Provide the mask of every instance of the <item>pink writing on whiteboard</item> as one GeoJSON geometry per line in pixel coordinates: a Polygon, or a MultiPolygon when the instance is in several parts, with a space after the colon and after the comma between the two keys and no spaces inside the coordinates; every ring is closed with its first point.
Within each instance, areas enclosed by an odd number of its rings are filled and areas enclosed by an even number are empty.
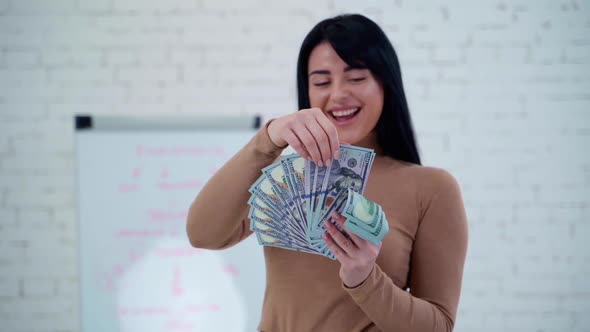
{"type": "Polygon", "coordinates": [[[179,268],[175,267],[173,279],[172,288],[172,292],[174,296],[181,296],[184,294],[184,290],[181,283],[181,272],[179,268]]]}
{"type": "Polygon", "coordinates": [[[199,249],[187,246],[188,247],[170,248],[156,248],[155,255],[159,257],[191,257],[199,255],[203,253],[203,249],[199,249]]]}
{"type": "Polygon", "coordinates": [[[237,267],[235,265],[231,264],[226,264],[223,268],[224,272],[229,275],[233,276],[237,276],[239,275],[239,271],[237,267]]]}

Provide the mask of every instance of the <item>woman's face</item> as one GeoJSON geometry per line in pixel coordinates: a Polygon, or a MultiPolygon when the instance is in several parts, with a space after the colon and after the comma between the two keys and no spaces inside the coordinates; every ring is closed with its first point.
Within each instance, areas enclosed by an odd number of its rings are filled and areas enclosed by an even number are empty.
{"type": "Polygon", "coordinates": [[[340,142],[371,147],[375,147],[377,143],[375,128],[382,111],[384,95],[382,86],[368,69],[354,69],[349,67],[339,56],[328,42],[322,42],[313,49],[310,55],[308,69],[309,96],[311,107],[316,107],[322,109],[324,113],[336,127],[338,131],[340,142]]]}

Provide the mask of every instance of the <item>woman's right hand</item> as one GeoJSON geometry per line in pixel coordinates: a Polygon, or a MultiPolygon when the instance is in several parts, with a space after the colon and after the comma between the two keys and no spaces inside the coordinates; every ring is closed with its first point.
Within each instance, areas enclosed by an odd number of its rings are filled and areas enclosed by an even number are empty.
{"type": "Polygon", "coordinates": [[[309,108],[273,120],[267,127],[269,137],[274,144],[281,147],[289,145],[299,154],[306,159],[311,160],[321,167],[325,165],[330,165],[333,159],[338,159],[339,147],[338,133],[336,128],[329,120],[319,108],[309,108]]]}

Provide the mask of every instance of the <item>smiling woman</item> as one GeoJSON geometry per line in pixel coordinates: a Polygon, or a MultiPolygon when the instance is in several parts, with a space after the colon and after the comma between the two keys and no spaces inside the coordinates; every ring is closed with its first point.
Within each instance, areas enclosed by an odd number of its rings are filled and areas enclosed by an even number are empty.
{"type": "Polygon", "coordinates": [[[363,68],[353,68],[344,62],[328,42],[322,42],[314,48],[309,57],[309,92],[310,106],[321,109],[336,127],[341,141],[372,148],[377,148],[377,139],[373,130],[381,114],[383,106],[383,89],[380,83],[373,75],[370,70],[363,68]]]}
{"type": "MultiPolygon", "coordinates": [[[[318,107],[325,111],[340,110],[341,103],[351,103],[355,110],[359,106],[364,106],[362,110],[368,119],[362,124],[369,128],[369,134],[364,130],[349,138],[345,135],[340,141],[382,149],[382,153],[396,159],[417,164],[421,163],[415,140],[408,106],[403,86],[401,70],[397,55],[387,36],[377,24],[362,15],[344,15],[322,21],[315,26],[304,39],[299,55],[297,69],[297,80],[299,109],[318,107]],[[323,80],[313,77],[312,73],[322,73],[323,80]]],[[[340,135],[353,131],[351,127],[345,129],[335,123],[340,135]]],[[[347,114],[333,114],[339,116],[347,114]]]]}
{"type": "Polygon", "coordinates": [[[342,15],[319,22],[304,39],[299,55],[297,73],[299,111],[271,120],[226,164],[209,181],[196,198],[189,211],[187,233],[192,246],[211,249],[222,249],[236,244],[251,234],[248,213],[248,188],[260,175],[261,170],[275,161],[286,146],[290,146],[299,154],[320,166],[331,165],[338,180],[333,185],[351,187],[360,182],[338,164],[340,144],[345,143],[371,148],[377,152],[365,190],[366,197],[381,206],[390,230],[380,243],[372,243],[348,231],[343,216],[335,212],[332,219],[338,226],[326,222],[323,239],[337,260],[333,261],[319,256],[267,246],[264,250],[267,273],[267,283],[259,330],[267,331],[451,331],[455,323],[467,246],[467,222],[459,185],[451,174],[439,168],[421,166],[396,53],[387,37],[378,25],[362,15],[342,15]]]}

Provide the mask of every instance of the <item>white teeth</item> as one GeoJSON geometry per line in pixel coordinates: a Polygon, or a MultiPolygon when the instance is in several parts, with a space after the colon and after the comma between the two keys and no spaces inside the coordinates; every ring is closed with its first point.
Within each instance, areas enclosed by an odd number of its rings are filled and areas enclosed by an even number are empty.
{"type": "Polygon", "coordinates": [[[354,108],[354,109],[345,110],[337,111],[332,111],[333,116],[336,117],[341,117],[350,115],[354,113],[358,110],[358,108],[354,108]]]}

